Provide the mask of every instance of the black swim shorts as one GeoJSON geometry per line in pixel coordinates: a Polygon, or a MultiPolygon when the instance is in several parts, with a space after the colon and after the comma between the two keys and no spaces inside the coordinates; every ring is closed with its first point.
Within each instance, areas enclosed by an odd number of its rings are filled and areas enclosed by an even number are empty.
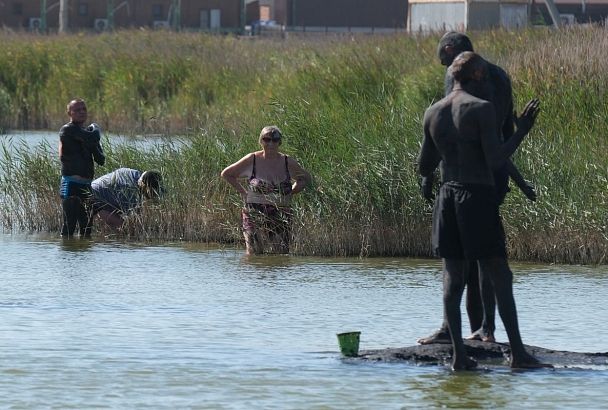
{"type": "Polygon", "coordinates": [[[443,258],[477,260],[498,257],[506,257],[506,244],[504,230],[500,216],[498,199],[494,187],[486,185],[462,184],[451,182],[442,184],[434,207],[433,214],[432,247],[436,255],[443,258]]]}

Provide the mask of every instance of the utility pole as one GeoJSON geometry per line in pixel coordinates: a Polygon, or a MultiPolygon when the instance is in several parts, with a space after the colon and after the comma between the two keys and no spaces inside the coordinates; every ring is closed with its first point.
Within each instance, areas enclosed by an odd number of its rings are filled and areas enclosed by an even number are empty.
{"type": "Polygon", "coordinates": [[[245,35],[246,15],[246,7],[245,0],[241,0],[240,9],[241,9],[240,24],[241,35],[245,35]]]}
{"type": "Polygon", "coordinates": [[[113,0],[107,0],[107,10],[108,30],[110,30],[110,31],[114,29],[114,7],[113,0]]]}
{"type": "Polygon", "coordinates": [[[172,9],[171,21],[170,22],[172,28],[176,31],[180,31],[181,27],[181,0],[173,0],[172,9]]]}
{"type": "Polygon", "coordinates": [[[59,30],[58,30],[60,34],[65,33],[67,33],[68,27],[68,0],[60,0],[59,7],[59,30]]]}
{"type": "Polygon", "coordinates": [[[42,33],[46,33],[47,25],[46,17],[47,15],[47,0],[41,0],[41,4],[40,23],[40,32],[42,33]]]}

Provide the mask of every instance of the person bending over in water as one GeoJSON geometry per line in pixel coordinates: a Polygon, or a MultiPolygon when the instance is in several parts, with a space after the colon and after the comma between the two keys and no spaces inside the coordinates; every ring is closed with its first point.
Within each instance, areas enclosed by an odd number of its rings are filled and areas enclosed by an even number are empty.
{"type": "Polygon", "coordinates": [[[242,222],[247,254],[278,253],[289,253],[291,211],[290,204],[292,196],[302,191],[311,181],[311,175],[300,166],[296,160],[283,154],[279,150],[282,140],[282,134],[277,126],[265,126],[260,133],[259,140],[262,150],[248,154],[237,162],[227,167],[221,172],[221,176],[240,193],[245,204],[242,211],[242,222]],[[248,182],[243,184],[243,178],[248,182]]]}
{"type": "Polygon", "coordinates": [[[112,228],[117,229],[123,226],[125,216],[136,210],[147,200],[155,200],[161,197],[164,191],[161,185],[162,181],[161,174],[157,171],[150,170],[142,172],[136,169],[124,168],[119,168],[94,180],[91,185],[93,197],[93,215],[98,214],[100,218],[112,228]]]}
{"type": "MultiPolygon", "coordinates": [[[[491,281],[478,273],[476,261],[471,261],[467,266],[470,272],[467,276],[466,295],[466,306],[471,332],[467,338],[495,342],[495,301],[491,281]]],[[[496,122],[497,132],[501,141],[507,141],[514,133],[514,114],[512,88],[509,76],[501,67],[486,61],[487,67],[487,73],[482,81],[469,89],[470,93],[477,97],[492,103],[496,114],[496,122]]],[[[500,168],[494,171],[495,186],[500,206],[509,190],[509,178],[512,179],[529,200],[536,201],[536,193],[533,186],[526,181],[509,158],[500,168]]],[[[450,66],[457,55],[466,51],[474,51],[472,43],[468,36],[462,33],[452,31],[443,35],[438,44],[438,57],[442,65],[450,66]]],[[[445,316],[441,327],[430,336],[418,339],[418,343],[422,344],[441,343],[450,343],[450,336],[445,316]]],[[[423,195],[427,200],[432,201],[434,196],[432,190],[433,180],[432,175],[427,178],[422,178],[422,189],[423,195]]],[[[454,81],[451,70],[447,69],[445,77],[445,96],[452,91],[454,81]]]]}
{"type": "Polygon", "coordinates": [[[466,260],[475,260],[481,273],[490,278],[494,287],[498,309],[509,339],[511,352],[510,366],[514,368],[534,368],[551,366],[540,362],[525,350],[519,331],[516,308],[512,288],[512,273],[507,262],[505,238],[501,220],[493,173],[512,155],[533,125],[539,110],[538,99],[528,102],[521,117],[516,119],[517,130],[507,142],[501,143],[496,131],[496,118],[494,108],[490,102],[475,97],[468,92],[469,88],[474,88],[485,76],[487,68],[485,61],[474,52],[465,52],[456,57],[451,67],[454,78],[454,86],[452,92],[426,110],[424,118],[424,137],[418,160],[419,173],[424,177],[429,177],[439,165],[442,184],[434,206],[433,215],[432,242],[435,253],[442,258],[444,274],[444,289],[443,304],[453,347],[452,369],[457,370],[474,368],[477,362],[467,357],[462,338],[460,304],[465,284],[467,271],[464,266],[466,260]]]}
{"type": "Polygon", "coordinates": [[[59,153],[61,168],[60,196],[62,200],[63,222],[61,232],[61,237],[72,237],[78,224],[81,237],[89,237],[91,232],[90,215],[91,182],[94,176],[94,161],[101,166],[106,162],[100,143],[101,133],[100,127],[94,123],[84,129],[84,124],[87,119],[87,107],[85,101],[81,99],[74,99],[67,104],[67,113],[71,121],[61,127],[59,134],[59,153]]]}

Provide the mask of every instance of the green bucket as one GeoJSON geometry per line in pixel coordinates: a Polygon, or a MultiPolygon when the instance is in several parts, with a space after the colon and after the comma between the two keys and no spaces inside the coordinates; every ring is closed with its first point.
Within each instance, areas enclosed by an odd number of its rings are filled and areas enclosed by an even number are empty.
{"type": "Polygon", "coordinates": [[[354,332],[349,332],[341,333],[337,334],[340,350],[343,356],[350,357],[354,357],[358,356],[360,337],[361,332],[356,331],[354,332]]]}

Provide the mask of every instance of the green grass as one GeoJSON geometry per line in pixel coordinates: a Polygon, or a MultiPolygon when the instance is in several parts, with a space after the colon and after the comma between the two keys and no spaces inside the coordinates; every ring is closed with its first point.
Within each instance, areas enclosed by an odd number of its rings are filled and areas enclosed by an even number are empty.
{"type": "MultiPolygon", "coordinates": [[[[203,35],[132,31],[98,36],[79,35],[52,37],[3,35],[0,49],[7,56],[0,64],[0,124],[5,128],[58,128],[66,121],[65,104],[75,95],[87,99],[91,117],[110,132],[126,134],[155,133],[168,138],[145,153],[104,140],[108,163],[96,171],[99,175],[121,166],[163,171],[169,192],[162,203],[131,219],[124,235],[142,239],[240,242],[238,197],[218,176],[222,168],[257,148],[257,136],[264,125],[277,124],[286,135],[282,150],[297,159],[314,177],[313,185],[295,200],[294,253],[312,255],[429,255],[430,207],[419,196],[415,162],[421,139],[421,120],[425,109],[442,95],[444,69],[435,58],[438,36],[347,36],[310,39],[258,40],[203,35]],[[186,149],[171,141],[176,135],[188,141],[186,149]]],[[[542,112],[535,127],[514,158],[523,175],[537,185],[540,199],[533,204],[514,188],[502,210],[513,259],[576,263],[606,263],[608,244],[608,164],[606,152],[608,62],[602,53],[608,40],[602,28],[578,27],[569,30],[470,33],[478,53],[504,67],[512,77],[517,108],[536,95],[542,102],[542,112]]],[[[59,170],[54,147],[40,147],[35,151],[24,147],[0,162],[0,189],[3,225],[10,229],[58,230],[60,215],[57,190],[59,170]]]]}

